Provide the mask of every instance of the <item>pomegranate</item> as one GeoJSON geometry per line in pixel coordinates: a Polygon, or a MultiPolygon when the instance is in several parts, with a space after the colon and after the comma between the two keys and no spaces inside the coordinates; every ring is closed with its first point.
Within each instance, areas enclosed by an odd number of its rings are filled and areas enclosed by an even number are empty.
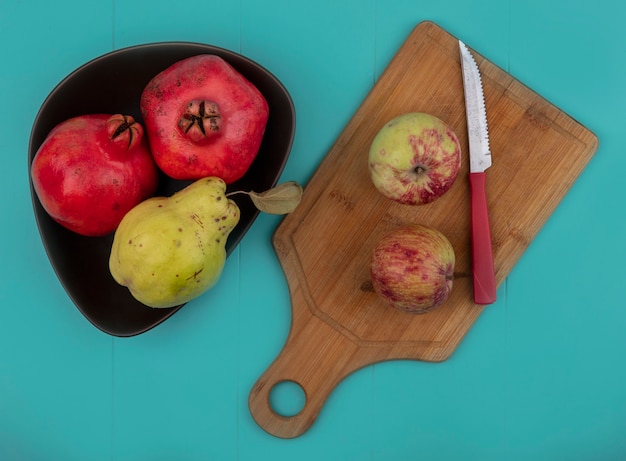
{"type": "Polygon", "coordinates": [[[90,114],[72,118],[57,125],[48,135],[35,155],[31,167],[31,174],[35,191],[45,211],[58,223],[76,233],[87,236],[104,236],[114,231],[125,214],[137,204],[155,193],[158,181],[158,171],[150,152],[143,127],[130,116],[103,114],[90,114]]]}
{"type": "Polygon", "coordinates": [[[195,56],[178,61],[154,77],[146,86],[141,97],[140,105],[153,157],[161,170],[170,177],[181,180],[193,180],[216,175],[229,184],[241,178],[249,168],[257,154],[261,144],[270,111],[267,102],[258,89],[220,56],[205,54],[195,56]]]}

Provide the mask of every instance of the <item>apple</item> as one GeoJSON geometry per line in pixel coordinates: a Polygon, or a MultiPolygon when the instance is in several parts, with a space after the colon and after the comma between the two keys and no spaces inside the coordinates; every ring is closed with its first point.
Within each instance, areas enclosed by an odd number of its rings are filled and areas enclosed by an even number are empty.
{"type": "Polygon", "coordinates": [[[457,178],[461,164],[461,147],[455,132],[442,120],[432,115],[419,112],[414,112],[401,115],[386,123],[375,136],[369,151],[369,171],[374,185],[383,195],[402,204],[419,205],[430,203],[449,190],[457,178]]]}
{"type": "Polygon", "coordinates": [[[444,234],[436,229],[421,225],[408,225],[399,227],[383,236],[376,244],[371,256],[370,267],[372,285],[378,296],[395,308],[410,313],[425,313],[442,305],[449,297],[453,284],[455,261],[455,254],[451,244],[444,234]]]}

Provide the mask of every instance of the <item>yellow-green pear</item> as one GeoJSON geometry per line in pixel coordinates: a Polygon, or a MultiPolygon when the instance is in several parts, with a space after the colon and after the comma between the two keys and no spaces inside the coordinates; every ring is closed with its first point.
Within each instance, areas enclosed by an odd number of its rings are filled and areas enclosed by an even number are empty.
{"type": "Polygon", "coordinates": [[[177,306],[194,299],[214,286],[220,277],[226,258],[225,244],[230,233],[239,221],[240,213],[236,204],[225,195],[226,183],[218,177],[208,177],[196,181],[170,197],[153,197],[139,204],[125,215],[115,233],[109,261],[110,273],[121,286],[126,286],[138,301],[153,308],[164,308],[177,306]]]}

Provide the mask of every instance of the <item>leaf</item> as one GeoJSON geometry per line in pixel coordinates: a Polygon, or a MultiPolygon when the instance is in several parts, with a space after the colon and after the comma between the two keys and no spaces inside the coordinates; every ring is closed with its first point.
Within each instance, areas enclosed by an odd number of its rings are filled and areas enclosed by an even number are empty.
{"type": "Polygon", "coordinates": [[[278,185],[275,187],[260,193],[252,191],[247,192],[254,204],[260,211],[271,214],[288,214],[295,210],[301,200],[304,188],[294,181],[289,181],[278,185]]]}

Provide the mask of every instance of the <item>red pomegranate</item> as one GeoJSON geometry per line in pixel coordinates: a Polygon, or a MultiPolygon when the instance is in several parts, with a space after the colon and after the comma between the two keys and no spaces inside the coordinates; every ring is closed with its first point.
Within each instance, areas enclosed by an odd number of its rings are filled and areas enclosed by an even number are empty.
{"type": "Polygon", "coordinates": [[[143,127],[130,116],[103,114],[93,114],[75,117],[61,123],[50,132],[36,153],[31,166],[31,173],[34,189],[43,207],[50,216],[61,225],[79,234],[87,236],[104,236],[114,231],[125,214],[137,204],[155,193],[158,181],[158,171],[150,153],[143,127]]]}
{"type": "Polygon", "coordinates": [[[229,184],[242,177],[249,168],[257,154],[261,144],[269,113],[268,103],[258,89],[220,56],[204,54],[184,59],[175,63],[154,77],[145,88],[142,94],[140,104],[146,130],[153,156],[160,169],[171,178],[182,180],[193,180],[216,175],[229,184]]]}

